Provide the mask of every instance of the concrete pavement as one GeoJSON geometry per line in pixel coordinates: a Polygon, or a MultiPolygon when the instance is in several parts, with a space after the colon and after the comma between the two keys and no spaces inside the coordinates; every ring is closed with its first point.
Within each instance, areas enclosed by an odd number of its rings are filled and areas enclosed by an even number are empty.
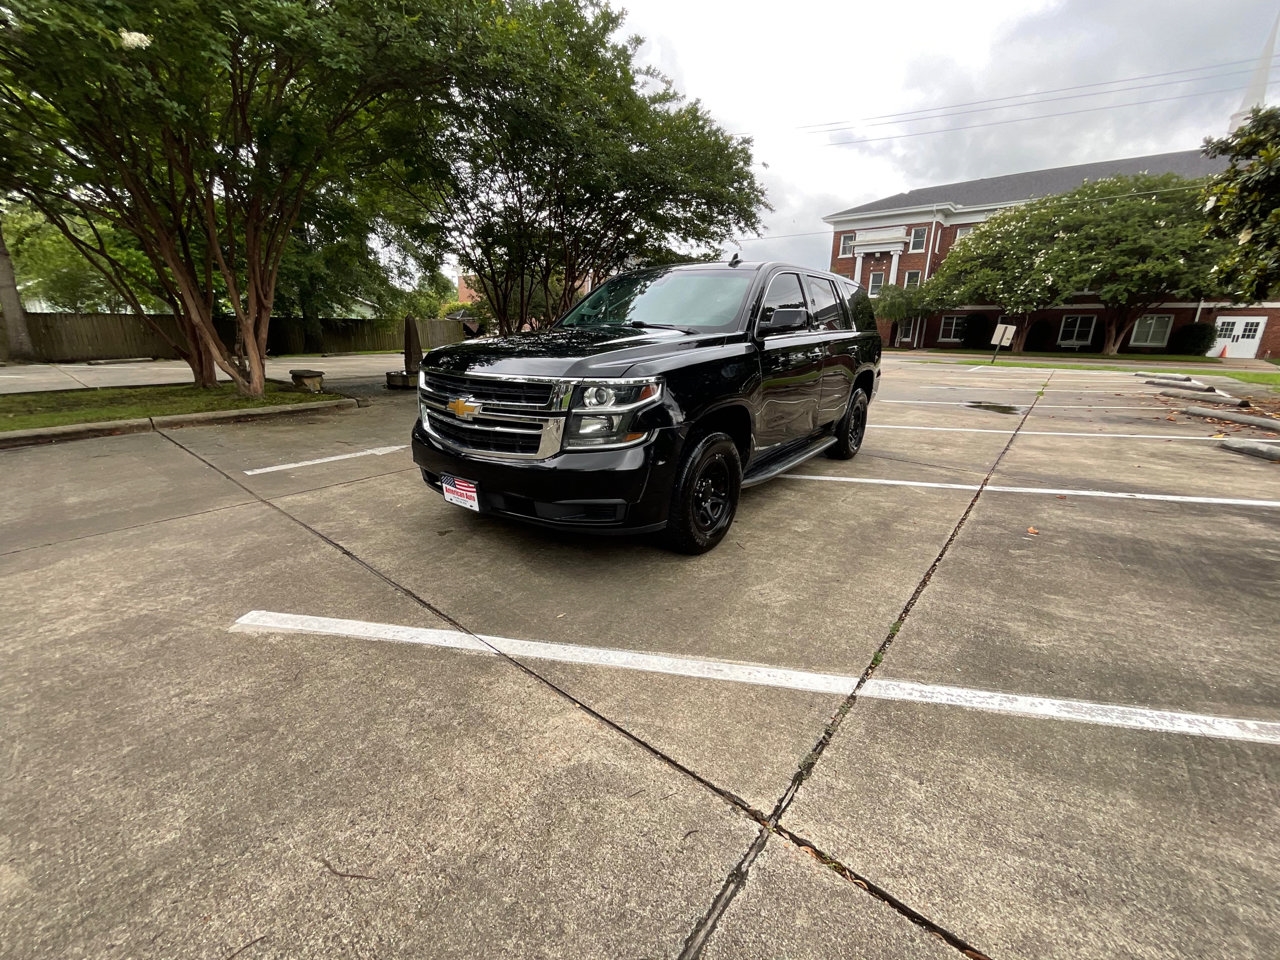
{"type": "Polygon", "coordinates": [[[727,542],[701,559],[671,555],[642,540],[573,538],[471,515],[424,486],[405,450],[414,397],[382,391],[375,405],[334,418],[231,424],[0,452],[10,496],[0,516],[1,707],[6,738],[0,957],[357,957],[962,957],[961,945],[988,957],[1274,956],[1280,946],[1280,848],[1269,822],[1280,798],[1280,744],[1115,727],[1101,708],[1086,721],[617,668],[632,653],[753,665],[873,680],[1280,723],[1272,625],[1278,621],[1280,478],[1274,465],[1219,452],[1212,432],[1128,374],[1010,368],[979,371],[890,359],[861,455],[852,462],[817,460],[746,494],[727,542]],[[252,609],[547,642],[593,651],[592,664],[301,632],[231,630],[252,609]]]}

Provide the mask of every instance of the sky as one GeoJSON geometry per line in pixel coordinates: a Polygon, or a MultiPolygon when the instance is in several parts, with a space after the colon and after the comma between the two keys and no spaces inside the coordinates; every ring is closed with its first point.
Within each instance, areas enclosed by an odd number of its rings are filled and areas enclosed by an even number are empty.
{"type": "MultiPolygon", "coordinates": [[[[1222,136],[1242,99],[1280,9],[1280,0],[918,0],[893,3],[823,0],[759,3],[752,0],[615,0],[628,14],[624,30],[644,38],[639,59],[668,75],[684,95],[699,101],[725,130],[752,138],[756,172],[772,204],[761,239],[747,237],[734,247],[747,260],[778,259],[824,268],[830,264],[831,229],[821,217],[912,188],[1080,163],[1199,148],[1206,136],[1222,136]]],[[[1275,58],[1267,102],[1280,103],[1280,60],[1275,58]]]]}

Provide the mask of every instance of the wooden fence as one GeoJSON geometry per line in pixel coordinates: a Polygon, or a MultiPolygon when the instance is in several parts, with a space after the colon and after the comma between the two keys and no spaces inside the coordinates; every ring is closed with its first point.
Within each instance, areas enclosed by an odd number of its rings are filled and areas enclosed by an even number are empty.
{"type": "MultiPolygon", "coordinates": [[[[72,362],[135,358],[178,359],[176,351],[149,323],[133,315],[44,313],[28,312],[27,319],[35,359],[44,362],[72,362]]],[[[326,320],[321,353],[340,353],[375,351],[400,352],[403,348],[403,327],[401,323],[361,319],[326,320]]],[[[421,344],[426,349],[463,339],[459,321],[433,320],[419,321],[421,344]]],[[[301,352],[301,337],[277,336],[286,333],[283,322],[277,327],[273,322],[270,353],[301,352]]],[[[153,315],[149,318],[176,343],[184,343],[176,319],[170,315],[153,315]]],[[[218,333],[228,345],[235,340],[234,322],[230,318],[218,322],[218,333]]]]}

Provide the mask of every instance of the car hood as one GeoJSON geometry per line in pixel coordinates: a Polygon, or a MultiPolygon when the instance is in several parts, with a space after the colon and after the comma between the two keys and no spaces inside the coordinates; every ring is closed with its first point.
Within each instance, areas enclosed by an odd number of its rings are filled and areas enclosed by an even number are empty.
{"type": "Polygon", "coordinates": [[[467,341],[434,349],[424,357],[422,366],[452,373],[463,373],[582,378],[623,376],[632,365],[702,346],[724,342],[726,334],[687,334],[677,330],[613,327],[558,329],[520,334],[508,337],[467,341]]]}

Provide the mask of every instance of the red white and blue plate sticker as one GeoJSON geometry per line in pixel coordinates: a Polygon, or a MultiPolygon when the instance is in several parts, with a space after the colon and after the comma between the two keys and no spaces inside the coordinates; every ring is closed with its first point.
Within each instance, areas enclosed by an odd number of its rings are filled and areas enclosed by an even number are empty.
{"type": "Polygon", "coordinates": [[[470,481],[448,475],[441,476],[442,491],[445,499],[450,502],[474,511],[479,511],[477,486],[470,481]]]}

